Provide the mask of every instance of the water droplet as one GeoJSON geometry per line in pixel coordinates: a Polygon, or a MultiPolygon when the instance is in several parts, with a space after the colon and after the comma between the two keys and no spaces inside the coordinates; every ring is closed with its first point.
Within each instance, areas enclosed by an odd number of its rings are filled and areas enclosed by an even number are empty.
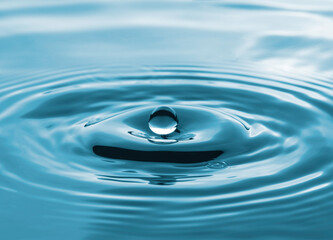
{"type": "Polygon", "coordinates": [[[178,119],[176,113],[172,108],[164,106],[156,108],[152,113],[151,113],[148,124],[151,131],[159,135],[168,135],[172,133],[177,129],[178,123],[178,119]]]}

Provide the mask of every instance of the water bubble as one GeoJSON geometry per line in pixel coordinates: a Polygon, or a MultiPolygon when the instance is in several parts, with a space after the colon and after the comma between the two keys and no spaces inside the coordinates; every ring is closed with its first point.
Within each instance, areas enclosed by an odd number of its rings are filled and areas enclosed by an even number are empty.
{"type": "Polygon", "coordinates": [[[172,108],[164,106],[162,106],[157,108],[151,113],[148,124],[151,131],[159,135],[168,135],[172,133],[177,129],[178,123],[178,119],[176,113],[172,108]]]}

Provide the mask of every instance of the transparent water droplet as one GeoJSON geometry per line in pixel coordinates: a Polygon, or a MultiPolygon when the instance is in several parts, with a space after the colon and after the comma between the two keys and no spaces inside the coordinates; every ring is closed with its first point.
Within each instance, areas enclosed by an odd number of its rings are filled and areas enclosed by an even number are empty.
{"type": "Polygon", "coordinates": [[[156,108],[150,115],[149,121],[148,123],[150,130],[156,134],[161,135],[168,135],[172,133],[177,129],[178,123],[178,119],[176,113],[172,108],[164,106],[163,106],[156,108]]]}

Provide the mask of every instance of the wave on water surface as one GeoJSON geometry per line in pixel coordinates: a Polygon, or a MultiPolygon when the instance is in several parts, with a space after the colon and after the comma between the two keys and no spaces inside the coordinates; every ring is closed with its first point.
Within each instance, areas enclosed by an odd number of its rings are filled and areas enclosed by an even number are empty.
{"type": "MultiPolygon", "coordinates": [[[[332,83],[319,78],[306,79],[262,72],[254,73],[245,69],[229,69],[192,66],[161,66],[127,71],[101,71],[85,69],[55,73],[13,85],[3,84],[0,91],[0,125],[1,149],[8,149],[0,153],[0,168],[3,173],[1,180],[9,183],[5,191],[18,192],[26,196],[72,205],[80,199],[82,211],[89,212],[90,228],[98,235],[123,236],[119,226],[135,221],[138,226],[131,231],[147,228],[147,224],[157,221],[152,235],[172,230],[174,235],[183,234],[191,227],[192,234],[208,226],[219,226],[223,229],[235,230],[238,224],[243,224],[245,233],[251,232],[251,219],[258,215],[265,222],[282,217],[292,222],[302,217],[305,225],[319,226],[319,222],[307,220],[333,212],[326,207],[332,196],[333,110],[332,83]],[[309,209],[312,204],[317,204],[314,212],[309,209]],[[165,214],[159,219],[153,214],[165,214]]],[[[218,229],[210,229],[212,235],[220,233],[218,229]]],[[[236,239],[243,234],[239,232],[229,239],[236,239]]],[[[320,226],[326,228],[329,223],[320,226]]]]}

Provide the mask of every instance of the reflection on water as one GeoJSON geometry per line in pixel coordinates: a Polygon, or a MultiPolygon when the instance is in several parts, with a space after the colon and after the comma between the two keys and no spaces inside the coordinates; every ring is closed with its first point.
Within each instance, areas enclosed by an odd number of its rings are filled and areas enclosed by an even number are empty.
{"type": "Polygon", "coordinates": [[[3,1],[0,5],[0,204],[0,230],[4,239],[241,239],[271,240],[280,239],[332,239],[333,203],[333,118],[333,73],[331,68],[333,57],[330,47],[333,39],[333,4],[329,1],[280,1],[274,4],[263,1],[136,1],[44,1],[30,0],[26,2],[3,1]]]}

